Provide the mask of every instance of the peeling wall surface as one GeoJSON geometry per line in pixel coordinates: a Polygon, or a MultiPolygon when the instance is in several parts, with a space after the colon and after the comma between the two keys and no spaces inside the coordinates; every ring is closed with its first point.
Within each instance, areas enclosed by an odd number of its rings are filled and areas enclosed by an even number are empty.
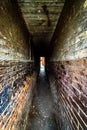
{"type": "MultiPolygon", "coordinates": [[[[34,85],[38,91],[37,86],[35,86],[36,81],[40,81],[39,73],[40,59],[43,56],[46,60],[46,67],[48,78],[44,79],[49,81],[50,85],[52,94],[54,99],[55,115],[59,130],[87,130],[87,0],[40,0],[0,0],[0,130],[27,130],[26,126],[29,120],[29,116],[30,106],[32,101],[32,97],[34,93],[34,85]],[[35,61],[31,61],[32,58],[35,61]]],[[[45,86],[44,81],[42,86],[45,86]]],[[[44,95],[42,100],[45,100],[44,95]]]]}
{"type": "Polygon", "coordinates": [[[61,16],[55,32],[52,41],[55,45],[53,49],[52,57],[50,58],[50,62],[48,63],[50,76],[53,80],[50,81],[50,82],[54,96],[56,104],[59,109],[60,121],[59,119],[60,128],[64,130],[72,130],[70,129],[77,130],[86,130],[87,128],[87,1],[83,0],[77,0],[79,1],[74,0],[68,1],[70,0],[66,0],[66,2],[61,16]],[[54,86],[53,84],[52,86],[54,80],[54,86]]]}
{"type": "Polygon", "coordinates": [[[29,42],[29,35],[24,22],[23,23],[23,18],[22,18],[20,10],[16,7],[18,6],[17,3],[15,1],[13,2],[6,0],[1,1],[3,0],[1,0],[0,3],[0,60],[18,60],[22,61],[29,60],[30,56],[29,53],[30,55],[29,51],[30,47],[29,42]]]}
{"type": "Polygon", "coordinates": [[[12,130],[21,130],[23,129],[24,130],[26,125],[27,115],[29,111],[29,104],[31,100],[32,90],[32,80],[31,75],[32,77],[32,71],[33,63],[34,62],[30,61],[31,57],[30,53],[31,53],[29,41],[29,34],[25,24],[21,15],[20,9],[19,9],[16,1],[6,0],[1,0],[0,3],[0,130],[4,129],[5,130],[11,129],[12,130]]]}

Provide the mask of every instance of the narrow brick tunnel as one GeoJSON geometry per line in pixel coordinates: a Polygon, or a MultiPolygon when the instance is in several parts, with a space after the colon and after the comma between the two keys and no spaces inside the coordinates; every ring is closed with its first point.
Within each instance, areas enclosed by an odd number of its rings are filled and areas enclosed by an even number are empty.
{"type": "Polygon", "coordinates": [[[87,0],[0,0],[0,130],[87,130],[87,0]]]}

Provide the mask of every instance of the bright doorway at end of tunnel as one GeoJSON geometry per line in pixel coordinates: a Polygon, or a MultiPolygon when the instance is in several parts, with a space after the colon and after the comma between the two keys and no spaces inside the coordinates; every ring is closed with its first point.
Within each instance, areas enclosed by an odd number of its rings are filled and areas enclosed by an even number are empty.
{"type": "Polygon", "coordinates": [[[45,72],[45,57],[40,57],[40,72],[45,72]]]}

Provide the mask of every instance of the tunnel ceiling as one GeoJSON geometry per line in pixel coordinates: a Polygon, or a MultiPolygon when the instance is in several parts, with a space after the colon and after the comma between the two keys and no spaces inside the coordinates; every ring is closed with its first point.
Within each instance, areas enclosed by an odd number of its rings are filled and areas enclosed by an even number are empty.
{"type": "Polygon", "coordinates": [[[66,0],[18,0],[18,3],[21,9],[24,19],[29,30],[29,31],[33,37],[34,44],[37,46],[38,45],[44,44],[49,45],[50,41],[52,37],[57,24],[58,20],[60,16],[60,14],[64,5],[64,1],[66,0]]]}

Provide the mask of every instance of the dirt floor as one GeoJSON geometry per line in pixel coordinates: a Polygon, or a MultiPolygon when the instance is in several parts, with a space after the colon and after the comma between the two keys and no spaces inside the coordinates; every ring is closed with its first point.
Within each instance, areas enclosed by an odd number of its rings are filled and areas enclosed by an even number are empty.
{"type": "Polygon", "coordinates": [[[42,69],[40,72],[40,74],[38,78],[37,88],[34,96],[33,101],[29,115],[28,125],[27,126],[27,130],[57,130],[57,127],[54,114],[54,107],[52,97],[50,88],[49,83],[45,74],[44,70],[42,69]]]}

